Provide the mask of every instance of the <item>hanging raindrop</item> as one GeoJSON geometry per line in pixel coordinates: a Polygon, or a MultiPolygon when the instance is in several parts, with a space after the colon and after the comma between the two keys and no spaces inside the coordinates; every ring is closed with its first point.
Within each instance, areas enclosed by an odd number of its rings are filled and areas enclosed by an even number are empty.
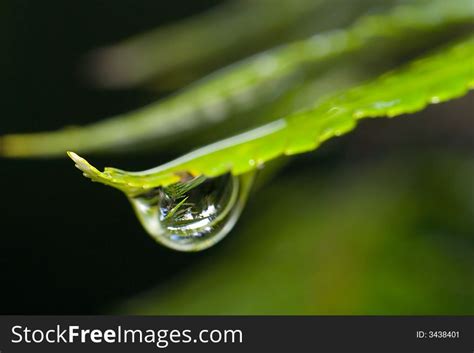
{"type": "Polygon", "coordinates": [[[207,178],[203,176],[194,178],[165,187],[160,187],[130,198],[132,204],[140,221],[149,234],[163,245],[178,251],[199,251],[210,247],[226,236],[234,226],[245,204],[250,189],[253,183],[255,172],[238,176],[228,174],[214,178],[207,178]]]}

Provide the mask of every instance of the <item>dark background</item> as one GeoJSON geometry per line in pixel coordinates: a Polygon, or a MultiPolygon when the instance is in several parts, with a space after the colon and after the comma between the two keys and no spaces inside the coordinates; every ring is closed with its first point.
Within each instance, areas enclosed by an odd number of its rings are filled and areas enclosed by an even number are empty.
{"type": "MultiPolygon", "coordinates": [[[[91,183],[80,175],[69,160],[0,160],[1,205],[0,270],[1,278],[0,313],[22,314],[77,314],[101,312],[112,304],[148,289],[173,278],[183,271],[210,259],[223,248],[230,248],[234,240],[230,239],[205,252],[194,254],[177,253],[159,246],[142,230],[124,197],[119,193],[91,183]]],[[[84,77],[80,67],[83,55],[93,49],[206,9],[219,1],[148,1],[142,0],[98,1],[17,1],[3,1],[0,7],[0,34],[2,38],[1,73],[3,84],[0,134],[54,129],[63,126],[90,122],[135,108],[156,99],[156,95],[142,90],[110,91],[94,89],[84,77]]],[[[418,115],[417,119],[366,122],[352,135],[326,144],[316,155],[296,158],[282,173],[288,177],[303,172],[310,174],[322,169],[327,170],[344,163],[363,163],[368,160],[382,160],[395,153],[410,155],[412,150],[436,149],[460,151],[472,159],[473,144],[472,125],[472,96],[428,110],[418,115]]],[[[167,159],[162,155],[94,157],[94,163],[100,166],[111,165],[138,170],[157,165],[157,158],[167,159]]],[[[436,192],[440,180],[435,180],[425,193],[436,192]]],[[[251,203],[249,213],[259,210],[251,203]]],[[[245,216],[236,228],[247,222],[245,216]]]]}

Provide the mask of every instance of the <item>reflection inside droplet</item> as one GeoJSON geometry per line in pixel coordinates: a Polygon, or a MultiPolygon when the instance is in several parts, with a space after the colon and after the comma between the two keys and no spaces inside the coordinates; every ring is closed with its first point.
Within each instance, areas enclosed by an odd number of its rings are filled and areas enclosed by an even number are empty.
{"type": "Polygon", "coordinates": [[[165,187],[161,187],[150,190],[145,193],[130,198],[138,217],[148,233],[154,237],[157,241],[170,248],[181,251],[197,251],[205,249],[215,244],[228,234],[235,224],[243,208],[254,178],[254,172],[239,176],[235,176],[228,174],[215,178],[208,178],[201,176],[184,181],[165,187]]]}

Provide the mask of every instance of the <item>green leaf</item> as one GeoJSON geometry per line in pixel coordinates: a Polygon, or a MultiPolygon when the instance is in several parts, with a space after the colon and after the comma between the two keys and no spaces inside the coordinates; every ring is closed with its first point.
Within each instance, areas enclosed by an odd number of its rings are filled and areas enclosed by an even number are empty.
{"type": "MultiPolygon", "coordinates": [[[[213,126],[229,117],[248,112],[267,103],[273,102],[278,95],[301,83],[316,67],[320,67],[321,63],[350,52],[379,46],[388,51],[391,43],[398,48],[413,45],[414,40],[420,48],[425,48],[427,39],[433,37],[437,38],[440,32],[464,32],[465,26],[471,25],[474,17],[474,9],[469,0],[446,1],[442,0],[434,0],[413,5],[398,6],[383,15],[372,15],[361,19],[348,29],[319,34],[307,39],[295,42],[255,56],[214,74],[182,91],[168,98],[138,110],[82,127],[62,129],[58,131],[10,135],[0,138],[0,155],[12,157],[29,157],[62,156],[68,150],[86,153],[98,151],[123,150],[134,148],[141,144],[146,145],[159,142],[180,133],[193,131],[204,126],[213,126]]],[[[276,123],[269,128],[272,129],[280,123],[276,123]]]]}
{"type": "Polygon", "coordinates": [[[329,138],[347,133],[354,128],[358,120],[369,117],[393,117],[421,110],[430,103],[440,103],[463,95],[474,86],[473,58],[474,54],[474,35],[464,40],[442,50],[418,60],[403,68],[386,74],[371,82],[348,90],[319,102],[316,106],[242,134],[220,141],[197,150],[156,168],[141,172],[129,172],[107,167],[104,172],[100,172],[77,154],[70,152],[69,156],[75,161],[77,166],[85,175],[93,180],[112,186],[130,194],[140,193],[145,189],[168,185],[180,180],[180,175],[185,175],[214,177],[230,172],[236,175],[245,173],[279,156],[296,154],[313,150],[329,138]]]}

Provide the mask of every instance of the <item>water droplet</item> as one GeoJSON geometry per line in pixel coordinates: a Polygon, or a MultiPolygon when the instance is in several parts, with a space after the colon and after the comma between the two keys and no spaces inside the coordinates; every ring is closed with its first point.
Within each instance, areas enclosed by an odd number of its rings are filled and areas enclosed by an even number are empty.
{"type": "Polygon", "coordinates": [[[254,179],[255,171],[239,176],[235,176],[228,174],[214,178],[207,178],[203,176],[193,178],[165,187],[156,188],[139,195],[129,198],[140,221],[149,234],[163,245],[178,251],[199,251],[210,247],[226,236],[234,226],[243,208],[254,179]]]}

